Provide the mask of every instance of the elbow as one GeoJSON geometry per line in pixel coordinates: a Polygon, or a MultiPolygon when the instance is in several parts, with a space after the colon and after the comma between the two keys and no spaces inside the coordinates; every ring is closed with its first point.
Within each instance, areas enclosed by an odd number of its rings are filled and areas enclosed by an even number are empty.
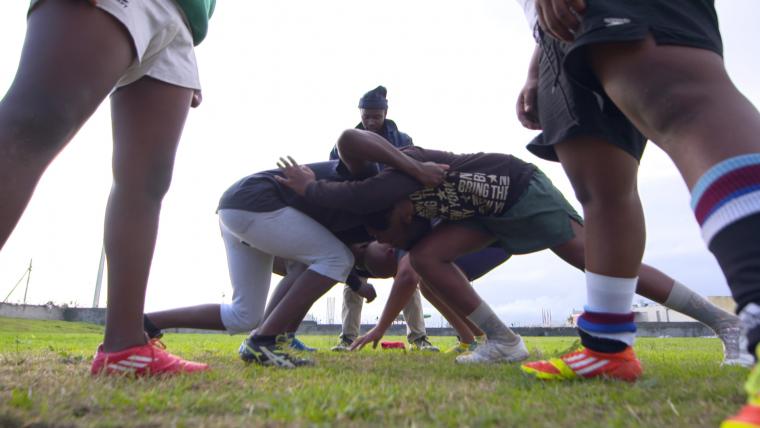
{"type": "Polygon", "coordinates": [[[401,289],[415,289],[420,279],[414,274],[402,274],[397,275],[395,279],[398,283],[401,289]]]}
{"type": "Polygon", "coordinates": [[[347,156],[351,157],[353,153],[356,153],[361,143],[360,139],[362,135],[363,131],[356,129],[348,129],[343,131],[337,141],[336,146],[342,159],[347,156]]]}

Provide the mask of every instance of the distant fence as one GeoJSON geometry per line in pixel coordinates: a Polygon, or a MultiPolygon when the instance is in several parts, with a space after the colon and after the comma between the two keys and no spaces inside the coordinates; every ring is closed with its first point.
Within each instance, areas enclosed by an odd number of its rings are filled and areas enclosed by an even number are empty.
{"type": "MultiPolygon", "coordinates": [[[[0,303],[0,317],[81,322],[105,325],[105,308],[69,308],[46,305],[23,305],[0,303]]],[[[698,337],[713,336],[714,332],[704,325],[697,322],[641,322],[636,324],[638,329],[637,335],[641,337],[698,337]]],[[[527,337],[536,336],[577,336],[576,329],[572,327],[512,327],[517,333],[527,337]]],[[[341,324],[318,324],[313,321],[304,321],[299,328],[298,333],[308,335],[333,335],[337,337],[341,332],[341,324]]],[[[453,336],[457,334],[454,329],[430,327],[426,329],[429,336],[453,336]]],[[[388,331],[387,335],[406,335],[406,328],[404,324],[394,324],[388,331]]],[[[221,333],[216,331],[185,329],[166,329],[170,332],[221,333]]],[[[360,327],[363,334],[374,326],[365,324],[360,327]]]]}

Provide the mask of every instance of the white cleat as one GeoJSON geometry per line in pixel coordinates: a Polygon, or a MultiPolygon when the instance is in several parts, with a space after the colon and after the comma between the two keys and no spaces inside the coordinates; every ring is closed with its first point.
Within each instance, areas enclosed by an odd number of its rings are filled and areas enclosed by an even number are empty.
{"type": "Polygon", "coordinates": [[[488,364],[508,362],[517,362],[525,360],[529,357],[529,352],[522,338],[518,336],[518,342],[514,344],[510,345],[492,340],[487,340],[484,344],[479,344],[477,348],[471,352],[457,356],[455,361],[460,364],[488,364]]]}
{"type": "Polygon", "coordinates": [[[730,326],[717,329],[716,333],[718,337],[722,342],[724,351],[724,357],[722,365],[752,367],[755,363],[755,358],[747,351],[747,342],[746,338],[742,333],[741,328],[738,326],[730,326]]]}

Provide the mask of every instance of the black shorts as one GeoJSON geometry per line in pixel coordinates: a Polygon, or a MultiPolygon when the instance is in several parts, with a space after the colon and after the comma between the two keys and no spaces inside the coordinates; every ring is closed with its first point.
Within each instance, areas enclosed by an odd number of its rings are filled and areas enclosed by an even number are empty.
{"type": "Polygon", "coordinates": [[[528,144],[527,149],[535,155],[545,160],[559,161],[553,145],[578,137],[598,137],[620,148],[634,157],[637,161],[641,159],[647,140],[603,92],[599,94],[570,80],[567,73],[560,71],[568,45],[545,35],[541,35],[542,54],[540,58],[538,92],[537,98],[539,121],[542,127],[542,132],[528,144]]]}
{"type": "Polygon", "coordinates": [[[722,56],[722,42],[713,0],[587,0],[581,27],[574,42],[567,44],[557,42],[544,35],[544,57],[541,72],[546,66],[551,76],[549,97],[544,100],[542,112],[541,87],[539,91],[539,112],[544,133],[528,146],[529,150],[546,159],[557,158],[550,146],[568,137],[583,135],[603,136],[638,159],[643,152],[644,142],[636,134],[640,135],[627,120],[620,121],[621,114],[606,95],[589,64],[585,47],[594,44],[639,41],[651,35],[657,44],[687,46],[713,51],[722,56]],[[563,103],[573,110],[566,112],[559,111],[563,103]],[[598,124],[599,118],[608,123],[606,129],[598,124]],[[590,90],[590,94],[580,93],[583,88],[590,90]],[[546,124],[543,115],[547,115],[546,124]]]}
{"type": "Polygon", "coordinates": [[[717,15],[714,6],[714,0],[587,0],[580,31],[576,35],[576,39],[569,47],[563,68],[575,81],[597,92],[604,92],[591,69],[584,47],[601,43],[640,41],[651,35],[658,45],[677,45],[698,48],[712,51],[722,56],[723,50],[717,15]]]}

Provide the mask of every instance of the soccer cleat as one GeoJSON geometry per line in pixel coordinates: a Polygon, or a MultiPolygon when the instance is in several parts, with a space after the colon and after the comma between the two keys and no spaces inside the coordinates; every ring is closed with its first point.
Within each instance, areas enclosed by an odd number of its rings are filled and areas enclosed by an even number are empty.
{"type": "Polygon", "coordinates": [[[456,357],[455,361],[460,364],[487,364],[507,362],[517,362],[525,360],[529,357],[529,352],[522,338],[518,335],[518,342],[510,345],[506,343],[494,340],[488,340],[484,343],[479,345],[471,352],[460,355],[456,357]]]}
{"type": "Polygon", "coordinates": [[[255,344],[251,338],[247,337],[240,346],[238,352],[241,359],[247,363],[255,363],[266,366],[273,366],[287,368],[297,368],[295,367],[314,365],[313,361],[296,357],[283,351],[279,344],[267,345],[263,345],[255,344]]]}
{"type": "Polygon", "coordinates": [[[435,346],[428,340],[427,336],[423,336],[415,340],[410,343],[411,347],[411,350],[415,351],[415,350],[431,352],[438,352],[441,350],[435,346]]]}
{"type": "Polygon", "coordinates": [[[318,350],[316,348],[310,347],[300,340],[293,335],[289,334],[288,336],[289,340],[289,348],[295,351],[308,352],[314,352],[318,350]]]}
{"type": "Polygon", "coordinates": [[[123,375],[148,376],[167,375],[205,371],[209,369],[208,364],[187,361],[164,350],[162,344],[157,340],[152,340],[148,343],[116,352],[105,352],[100,344],[95,355],[91,368],[91,375],[123,375]]]}
{"type": "Polygon", "coordinates": [[[331,348],[331,351],[338,352],[340,352],[349,351],[353,342],[354,341],[343,335],[341,335],[339,339],[339,341],[337,345],[331,348]]]}
{"type": "Polygon", "coordinates": [[[723,421],[719,428],[760,428],[760,405],[746,404],[737,414],[730,418],[723,421]]]}
{"type": "Polygon", "coordinates": [[[444,354],[462,354],[474,351],[478,345],[478,342],[466,343],[462,342],[458,342],[458,344],[447,350],[444,354]]]}
{"type": "MultiPolygon", "coordinates": [[[[721,424],[721,428],[760,428],[760,368],[756,364],[749,375],[744,387],[748,397],[748,402],[737,414],[727,419],[721,424]]],[[[760,351],[760,346],[756,351],[760,351]]]]}
{"type": "Polygon", "coordinates": [[[623,351],[616,353],[600,353],[586,348],[566,354],[558,358],[526,363],[521,366],[522,371],[543,380],[567,380],[579,378],[587,378],[602,377],[632,382],[641,377],[642,369],[639,361],[636,357],[633,348],[629,346],[623,351]]]}
{"type": "Polygon", "coordinates": [[[722,365],[737,365],[747,367],[752,367],[755,361],[753,356],[747,350],[747,344],[746,337],[742,335],[741,328],[738,326],[730,326],[716,329],[716,334],[723,344],[724,356],[722,365]]]}

